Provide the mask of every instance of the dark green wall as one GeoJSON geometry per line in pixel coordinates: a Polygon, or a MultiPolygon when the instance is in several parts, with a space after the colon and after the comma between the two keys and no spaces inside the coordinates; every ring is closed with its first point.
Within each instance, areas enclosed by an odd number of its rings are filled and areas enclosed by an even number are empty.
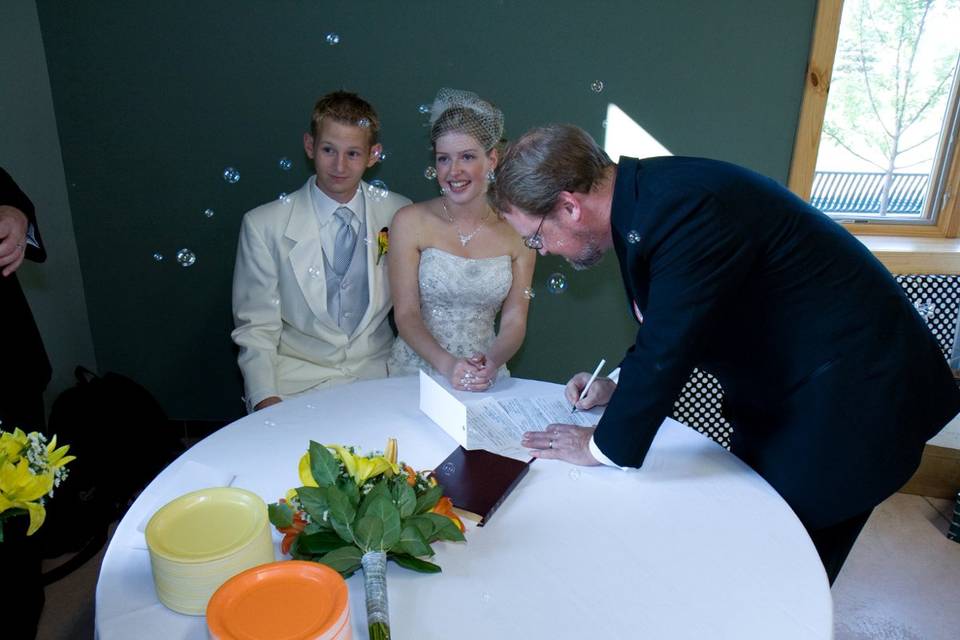
{"type": "MultiPolygon", "coordinates": [[[[442,86],[472,89],[504,108],[508,137],[550,120],[575,122],[601,139],[607,103],[615,102],[675,154],[709,156],[744,164],[782,181],[787,177],[815,6],[814,0],[768,2],[680,0],[669,2],[363,2],[359,1],[163,2],[67,2],[38,0],[96,355],[100,368],[128,373],[153,390],[173,417],[199,419],[239,416],[241,385],[231,341],[230,286],[239,221],[246,210],[300,186],[310,172],[300,142],[314,99],[335,87],[357,90],[379,108],[388,159],[369,176],[416,200],[434,195],[436,186],[422,177],[430,158],[424,118],[416,109],[442,86]],[[180,268],[173,257],[184,246],[198,255],[194,267],[180,268]],[[238,167],[242,180],[230,186],[220,176],[226,166],[238,167]],[[322,37],[329,31],[340,35],[340,45],[328,46],[322,37]],[[295,161],[288,174],[276,164],[283,155],[295,161]],[[602,94],[589,90],[596,78],[606,83],[602,94]],[[161,264],[151,259],[155,250],[167,256],[161,264]],[[208,206],[217,212],[210,220],[201,214],[208,206]]],[[[557,258],[539,259],[527,341],[512,365],[516,375],[562,381],[574,370],[591,369],[602,355],[616,364],[633,331],[612,256],[591,272],[574,272],[557,258]],[[544,289],[547,276],[556,270],[568,275],[569,292],[553,296],[544,289]]]]}

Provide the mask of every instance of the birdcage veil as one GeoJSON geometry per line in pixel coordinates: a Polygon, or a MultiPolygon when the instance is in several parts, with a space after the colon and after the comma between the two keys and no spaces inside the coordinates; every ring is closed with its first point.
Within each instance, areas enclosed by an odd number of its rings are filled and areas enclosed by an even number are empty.
{"type": "Polygon", "coordinates": [[[464,133],[473,137],[481,143],[487,152],[498,144],[502,137],[504,128],[504,118],[501,110],[481,98],[475,92],[448,88],[440,88],[431,107],[431,141],[435,143],[440,136],[452,132],[464,133]]]}

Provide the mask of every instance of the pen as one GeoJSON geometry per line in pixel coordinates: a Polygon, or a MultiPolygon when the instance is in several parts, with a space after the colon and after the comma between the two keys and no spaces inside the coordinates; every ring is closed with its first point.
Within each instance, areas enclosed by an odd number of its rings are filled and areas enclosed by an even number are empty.
{"type": "MultiPolygon", "coordinates": [[[[577,401],[578,402],[583,399],[586,395],[590,387],[595,380],[603,366],[605,365],[605,359],[601,359],[601,360],[586,384],[577,401]]],[[[576,403],[575,403],[570,413],[576,412],[576,403]]]]}

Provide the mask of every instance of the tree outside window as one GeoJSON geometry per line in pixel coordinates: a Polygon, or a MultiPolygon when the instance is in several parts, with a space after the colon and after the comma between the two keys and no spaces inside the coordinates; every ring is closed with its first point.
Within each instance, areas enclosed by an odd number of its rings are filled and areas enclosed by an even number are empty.
{"type": "Polygon", "coordinates": [[[815,172],[811,201],[825,212],[841,219],[870,220],[930,221],[935,213],[929,203],[937,196],[938,172],[945,166],[953,120],[950,109],[956,104],[958,59],[960,54],[960,3],[956,0],[848,0],[844,3],[839,39],[815,172]]]}

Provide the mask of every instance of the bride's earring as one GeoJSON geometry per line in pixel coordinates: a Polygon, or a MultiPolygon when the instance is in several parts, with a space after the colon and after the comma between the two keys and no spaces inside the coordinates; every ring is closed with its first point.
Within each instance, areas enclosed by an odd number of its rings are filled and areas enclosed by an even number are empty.
{"type": "Polygon", "coordinates": [[[493,170],[489,170],[486,175],[487,183],[491,183],[495,182],[495,174],[493,170]]]}

